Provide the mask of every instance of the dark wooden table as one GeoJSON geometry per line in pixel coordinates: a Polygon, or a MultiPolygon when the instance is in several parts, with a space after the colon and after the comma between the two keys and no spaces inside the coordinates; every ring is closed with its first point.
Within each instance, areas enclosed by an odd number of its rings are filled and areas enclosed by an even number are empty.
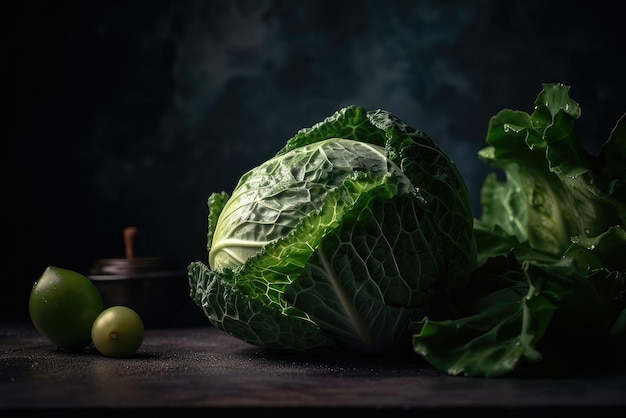
{"type": "Polygon", "coordinates": [[[189,328],[147,329],[143,343],[135,357],[127,359],[107,358],[92,350],[81,353],[70,353],[59,350],[36,332],[30,323],[3,323],[0,333],[0,415],[7,416],[4,412],[20,412],[35,409],[53,413],[84,412],[92,416],[101,413],[110,416],[111,410],[149,411],[155,409],[175,409],[178,415],[188,414],[208,417],[232,415],[233,410],[256,408],[272,409],[272,416],[283,415],[298,417],[307,412],[318,414],[326,409],[340,408],[361,414],[403,415],[417,417],[458,415],[461,410],[479,411],[484,416],[525,416],[540,417],[587,410],[595,418],[606,415],[626,417],[626,371],[623,367],[602,369],[560,377],[472,378],[451,376],[438,372],[414,355],[403,353],[382,358],[351,355],[310,355],[269,353],[247,344],[210,326],[189,328]]]}

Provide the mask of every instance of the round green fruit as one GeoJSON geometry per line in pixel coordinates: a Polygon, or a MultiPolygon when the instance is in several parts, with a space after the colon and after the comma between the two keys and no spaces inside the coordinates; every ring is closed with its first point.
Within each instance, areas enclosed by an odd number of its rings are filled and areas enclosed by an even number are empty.
{"type": "Polygon", "coordinates": [[[77,272],[49,265],[34,284],[31,291],[29,301],[29,312],[31,320],[38,332],[60,348],[68,350],[81,350],[91,344],[91,331],[92,325],[97,316],[105,309],[102,297],[95,285],[85,276],[77,272]]]}
{"type": "Polygon", "coordinates": [[[91,332],[91,338],[94,345],[99,352],[104,355],[110,357],[129,357],[133,356],[142,344],[144,335],[144,326],[141,317],[131,308],[124,306],[113,306],[104,310],[94,321],[91,332]]]}

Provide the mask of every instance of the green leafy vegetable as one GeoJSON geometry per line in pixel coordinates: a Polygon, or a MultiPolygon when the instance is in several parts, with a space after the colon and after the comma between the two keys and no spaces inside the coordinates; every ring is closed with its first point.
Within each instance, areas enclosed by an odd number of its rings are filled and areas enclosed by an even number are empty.
{"type": "Polygon", "coordinates": [[[421,318],[434,301],[465,287],[469,272],[476,266],[476,249],[473,234],[473,216],[466,186],[454,164],[427,135],[408,126],[387,111],[369,111],[350,105],[310,128],[300,130],[274,157],[243,175],[232,193],[214,193],[209,197],[208,242],[209,263],[193,262],[188,267],[192,297],[215,326],[249,343],[266,348],[304,351],[342,349],[378,352],[394,347],[407,333],[409,321],[421,318]]]}
{"type": "Polygon", "coordinates": [[[242,176],[232,193],[213,193],[208,200],[208,263],[192,262],[188,268],[191,296],[215,326],[251,344],[270,349],[307,351],[343,349],[382,353],[407,339],[415,353],[438,369],[453,375],[497,377],[548,361],[554,353],[587,356],[593,349],[602,348],[626,338],[626,114],[619,120],[597,157],[586,151],[574,134],[574,122],[581,117],[580,105],[569,96],[569,85],[544,83],[532,114],[505,109],[489,120],[486,146],[477,157],[497,170],[485,179],[481,191],[482,216],[472,215],[467,188],[454,164],[431,138],[383,110],[369,111],[354,105],[344,108],[312,127],[300,130],[275,156],[242,176]]]}
{"type": "Polygon", "coordinates": [[[626,215],[625,175],[626,149],[626,119],[622,116],[598,156],[588,154],[574,135],[573,124],[581,115],[580,106],[569,97],[569,86],[561,84],[544,84],[532,114],[505,109],[490,119],[487,137],[488,146],[479,152],[479,158],[504,172],[505,180],[500,182],[494,172],[486,178],[481,192],[482,218],[476,219],[474,229],[478,250],[478,267],[472,274],[468,284],[468,297],[451,307],[453,314],[445,318],[426,318],[411,323],[414,350],[438,368],[452,374],[475,376],[499,376],[512,372],[521,364],[533,364],[545,359],[538,348],[558,345],[563,352],[573,352],[584,356],[591,346],[604,347],[614,338],[624,335],[626,315],[626,259],[626,233],[623,228],[626,215]]]}

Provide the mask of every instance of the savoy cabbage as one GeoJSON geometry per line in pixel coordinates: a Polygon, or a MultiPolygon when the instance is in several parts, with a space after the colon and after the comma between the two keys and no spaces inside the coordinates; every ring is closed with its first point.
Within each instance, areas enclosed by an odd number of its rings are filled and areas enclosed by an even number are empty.
{"type": "Polygon", "coordinates": [[[310,128],[300,130],[274,157],[243,175],[232,193],[218,192],[209,196],[208,239],[209,263],[196,262],[189,265],[192,297],[215,326],[249,343],[266,348],[306,351],[343,348],[369,352],[379,352],[393,347],[406,335],[409,321],[422,318],[432,302],[465,287],[465,281],[477,262],[473,231],[473,217],[467,188],[456,167],[436,143],[425,134],[408,126],[393,115],[383,110],[370,111],[350,105],[310,128]]]}

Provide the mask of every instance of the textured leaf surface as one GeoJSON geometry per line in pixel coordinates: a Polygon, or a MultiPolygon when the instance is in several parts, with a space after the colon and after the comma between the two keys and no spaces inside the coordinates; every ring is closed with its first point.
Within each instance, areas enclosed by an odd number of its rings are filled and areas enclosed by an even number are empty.
{"type": "Polygon", "coordinates": [[[476,249],[473,234],[473,221],[467,189],[456,167],[428,136],[406,125],[390,113],[382,110],[367,112],[360,107],[348,106],[310,128],[301,129],[272,159],[244,174],[230,196],[224,192],[213,194],[209,199],[209,267],[198,261],[188,266],[193,298],[215,326],[243,340],[262,347],[307,350],[344,348],[375,352],[391,348],[407,332],[409,320],[422,317],[432,299],[444,292],[462,288],[476,263],[476,249]]]}

